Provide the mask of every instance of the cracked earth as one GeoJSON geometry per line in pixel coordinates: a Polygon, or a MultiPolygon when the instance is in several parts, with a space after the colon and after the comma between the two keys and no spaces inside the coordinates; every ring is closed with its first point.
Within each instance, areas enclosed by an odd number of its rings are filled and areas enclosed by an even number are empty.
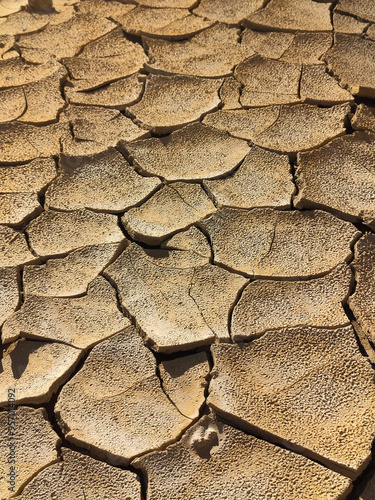
{"type": "Polygon", "coordinates": [[[375,465],[372,457],[375,435],[375,11],[374,0],[0,0],[0,498],[27,500],[226,500],[375,500],[375,465]]]}

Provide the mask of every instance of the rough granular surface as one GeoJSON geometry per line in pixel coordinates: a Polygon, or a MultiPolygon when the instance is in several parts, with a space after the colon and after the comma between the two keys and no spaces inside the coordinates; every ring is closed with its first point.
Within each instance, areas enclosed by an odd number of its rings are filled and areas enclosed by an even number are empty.
{"type": "Polygon", "coordinates": [[[0,500],[375,500],[375,272],[375,5],[373,0],[0,0],[0,500]]]}

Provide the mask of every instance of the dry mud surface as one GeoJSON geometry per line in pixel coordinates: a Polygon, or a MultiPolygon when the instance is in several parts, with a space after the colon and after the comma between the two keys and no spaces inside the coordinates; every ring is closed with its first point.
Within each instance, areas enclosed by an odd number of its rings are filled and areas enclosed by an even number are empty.
{"type": "Polygon", "coordinates": [[[0,500],[365,500],[375,500],[375,466],[372,455],[375,435],[375,10],[374,0],[0,0],[0,500]]]}

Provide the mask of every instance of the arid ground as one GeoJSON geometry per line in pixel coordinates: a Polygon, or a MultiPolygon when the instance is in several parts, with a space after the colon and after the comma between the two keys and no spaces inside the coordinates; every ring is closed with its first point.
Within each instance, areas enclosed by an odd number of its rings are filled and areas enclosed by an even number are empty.
{"type": "Polygon", "coordinates": [[[375,500],[375,473],[372,458],[375,422],[375,0],[0,0],[0,499],[43,500],[375,500]]]}

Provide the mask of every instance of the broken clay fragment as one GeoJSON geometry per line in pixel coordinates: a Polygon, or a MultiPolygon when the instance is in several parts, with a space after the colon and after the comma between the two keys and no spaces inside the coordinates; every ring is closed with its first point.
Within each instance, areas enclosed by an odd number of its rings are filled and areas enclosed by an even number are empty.
{"type": "Polygon", "coordinates": [[[221,179],[204,181],[204,187],[219,207],[227,206],[240,208],[273,207],[281,209],[288,209],[291,205],[291,198],[295,192],[295,188],[292,175],[290,171],[290,165],[288,156],[282,155],[253,146],[239,167],[233,174],[221,179]]]}
{"type": "Polygon", "coordinates": [[[130,143],[120,142],[120,149],[128,154],[135,165],[141,172],[147,175],[157,175],[170,181],[175,180],[196,180],[204,178],[213,178],[227,174],[234,170],[243,159],[250,149],[245,142],[231,137],[224,132],[196,123],[171,133],[167,138],[152,138],[130,143]]]}
{"type": "Polygon", "coordinates": [[[48,297],[62,297],[77,296],[86,293],[89,285],[103,270],[107,266],[115,259],[123,247],[123,243],[110,243],[87,246],[74,250],[65,257],[56,259],[49,259],[45,264],[39,265],[28,265],[24,267],[23,274],[23,284],[25,297],[32,295],[48,297]]]}
{"type": "Polygon", "coordinates": [[[2,333],[2,339],[4,343],[16,340],[20,336],[33,339],[54,340],[68,344],[78,348],[85,349],[113,335],[129,325],[130,321],[119,311],[115,291],[111,285],[100,275],[90,285],[85,296],[74,298],[69,298],[34,296],[28,296],[20,309],[7,319],[3,326],[2,333]]]}
{"type": "Polygon", "coordinates": [[[212,202],[199,184],[177,182],[165,185],[150,198],[138,207],[132,208],[126,212],[121,219],[126,230],[130,235],[135,240],[150,244],[157,244],[170,235],[179,230],[184,229],[201,219],[214,212],[216,209],[212,202]]]}
{"type": "Polygon", "coordinates": [[[0,225],[0,239],[1,243],[0,248],[0,268],[7,267],[15,267],[26,263],[30,263],[37,261],[37,257],[31,252],[24,234],[9,227],[0,225]]]}
{"type": "Polygon", "coordinates": [[[116,335],[100,343],[92,349],[81,370],[63,387],[55,407],[56,417],[68,441],[88,449],[97,456],[113,465],[127,465],[131,459],[138,455],[163,447],[177,439],[183,431],[192,421],[188,418],[183,416],[170,401],[163,391],[156,373],[156,362],[154,356],[144,345],[135,328],[131,327],[116,335]]]}
{"type": "Polygon", "coordinates": [[[221,422],[212,415],[202,418],[184,434],[181,440],[162,451],[156,451],[136,459],[131,463],[143,472],[148,479],[147,489],[149,500],[157,500],[161,498],[172,498],[176,500],[195,500],[199,498],[211,499],[216,498],[251,499],[280,498],[288,499],[296,497],[300,500],[320,499],[333,500],[346,497],[352,487],[350,480],[302,456],[248,434],[221,422]]]}
{"type": "Polygon", "coordinates": [[[375,98],[375,41],[357,36],[337,33],[335,37],[333,46],[327,52],[324,57],[329,69],[338,79],[343,87],[344,85],[354,95],[358,95],[362,97],[375,98]]]}
{"type": "Polygon", "coordinates": [[[61,174],[49,187],[46,193],[46,207],[61,210],[75,210],[85,208],[101,211],[116,213],[138,204],[148,197],[160,184],[159,178],[142,177],[132,169],[124,157],[113,148],[109,148],[101,153],[75,159],[63,156],[60,161],[61,174]]]}
{"type": "Polygon", "coordinates": [[[198,353],[176,358],[176,359],[164,361],[159,365],[160,374],[164,391],[182,414],[192,419],[198,418],[200,410],[205,401],[205,389],[208,385],[207,380],[210,370],[207,354],[203,352],[198,353]]]}
{"type": "Polygon", "coordinates": [[[344,261],[349,261],[352,255],[351,246],[361,233],[350,223],[337,218],[328,213],[317,210],[313,211],[281,211],[268,208],[262,209],[244,210],[225,208],[218,211],[210,217],[198,223],[210,238],[214,255],[214,261],[234,271],[258,278],[305,279],[325,274],[344,261]]]}
{"type": "Polygon", "coordinates": [[[16,268],[0,268],[0,327],[8,317],[11,316],[18,306],[20,299],[20,293],[18,283],[18,274],[16,268]]]}
{"type": "Polygon", "coordinates": [[[1,477],[10,481],[3,480],[0,485],[0,498],[10,498],[9,494],[13,495],[19,493],[23,488],[36,474],[47,466],[58,461],[57,447],[60,443],[60,439],[53,429],[47,418],[47,411],[43,408],[20,407],[10,413],[6,411],[0,412],[0,473],[1,477]],[[7,487],[14,487],[12,489],[10,493],[7,487]],[[8,463],[8,459],[14,461],[8,463]],[[16,473],[10,475],[10,471],[16,473]],[[13,465],[14,469],[9,469],[13,465]]]}
{"type": "Polygon", "coordinates": [[[345,124],[350,108],[349,104],[342,104],[326,108],[305,104],[288,105],[254,108],[243,110],[220,110],[215,113],[211,113],[204,118],[203,123],[217,129],[226,131],[235,137],[247,139],[264,148],[282,153],[293,154],[300,151],[313,149],[346,132],[345,124]]]}
{"type": "Polygon", "coordinates": [[[375,230],[375,200],[374,196],[375,180],[374,176],[375,172],[374,164],[375,160],[375,134],[367,132],[355,132],[354,134],[342,136],[319,148],[312,151],[301,153],[297,156],[298,165],[296,171],[296,183],[299,190],[295,200],[295,207],[320,208],[334,213],[353,222],[363,222],[375,230]]]}
{"type": "Polygon", "coordinates": [[[242,277],[210,264],[190,266],[179,265],[178,260],[186,258],[176,256],[169,268],[159,263],[163,258],[158,250],[144,250],[136,244],[131,244],[114,263],[105,270],[105,275],[116,284],[122,305],[134,318],[148,342],[155,350],[162,352],[171,352],[190,349],[212,343],[216,338],[220,341],[229,341],[228,321],[231,309],[241,288],[245,285],[246,280],[242,277]]]}
{"type": "Polygon", "coordinates": [[[262,30],[273,31],[327,31],[332,31],[330,5],[324,2],[318,2],[311,0],[270,0],[263,9],[259,10],[247,17],[244,21],[245,26],[255,27],[262,30]]]}
{"type": "Polygon", "coordinates": [[[358,347],[356,336],[351,326],[334,329],[319,329],[303,326],[269,332],[248,344],[219,344],[211,346],[214,362],[208,404],[228,420],[248,432],[255,432],[263,438],[278,443],[349,477],[356,478],[365,468],[371,459],[371,449],[375,433],[375,391],[373,370],[370,364],[362,355],[358,347]]]}
{"type": "Polygon", "coordinates": [[[26,229],[28,235],[31,248],[40,256],[53,256],[66,253],[85,246],[97,244],[112,243],[118,243],[122,242],[126,239],[118,225],[117,216],[110,214],[93,212],[86,209],[82,209],[70,212],[63,212],[48,210],[44,212],[37,218],[29,223],[26,229]]]}
{"type": "Polygon", "coordinates": [[[199,119],[210,111],[216,110],[221,102],[218,93],[223,80],[217,79],[201,78],[193,76],[169,76],[149,75],[146,80],[144,93],[140,102],[126,109],[128,113],[146,128],[158,133],[166,133],[172,131],[199,119]]]}
{"type": "Polygon", "coordinates": [[[42,342],[27,340],[21,340],[14,345],[10,345],[9,352],[5,352],[1,360],[2,368],[0,375],[0,406],[8,405],[8,387],[15,388],[15,398],[16,404],[41,404],[49,401],[53,393],[67,380],[77,364],[81,356],[81,350],[56,342],[42,342]]]}
{"type": "Polygon", "coordinates": [[[354,248],[354,260],[352,264],[356,282],[356,286],[354,294],[349,299],[349,305],[355,316],[361,328],[372,343],[375,343],[375,310],[373,300],[373,295],[375,292],[374,268],[375,264],[375,237],[372,233],[367,233],[359,239],[354,248]]]}
{"type": "Polygon", "coordinates": [[[61,499],[78,498],[83,491],[87,498],[103,498],[108,497],[112,500],[138,500],[141,496],[141,486],[137,475],[130,471],[119,469],[67,448],[61,448],[62,461],[47,467],[38,474],[24,488],[17,500],[32,500],[49,496],[61,499]]]}
{"type": "Polygon", "coordinates": [[[351,270],[344,264],[340,264],[330,273],[322,277],[304,281],[290,281],[256,280],[247,285],[233,311],[231,329],[232,338],[236,342],[257,337],[268,331],[288,327],[295,327],[299,325],[305,325],[314,327],[331,328],[345,326],[350,323],[344,311],[343,306],[349,295],[353,280],[351,270]]]}

